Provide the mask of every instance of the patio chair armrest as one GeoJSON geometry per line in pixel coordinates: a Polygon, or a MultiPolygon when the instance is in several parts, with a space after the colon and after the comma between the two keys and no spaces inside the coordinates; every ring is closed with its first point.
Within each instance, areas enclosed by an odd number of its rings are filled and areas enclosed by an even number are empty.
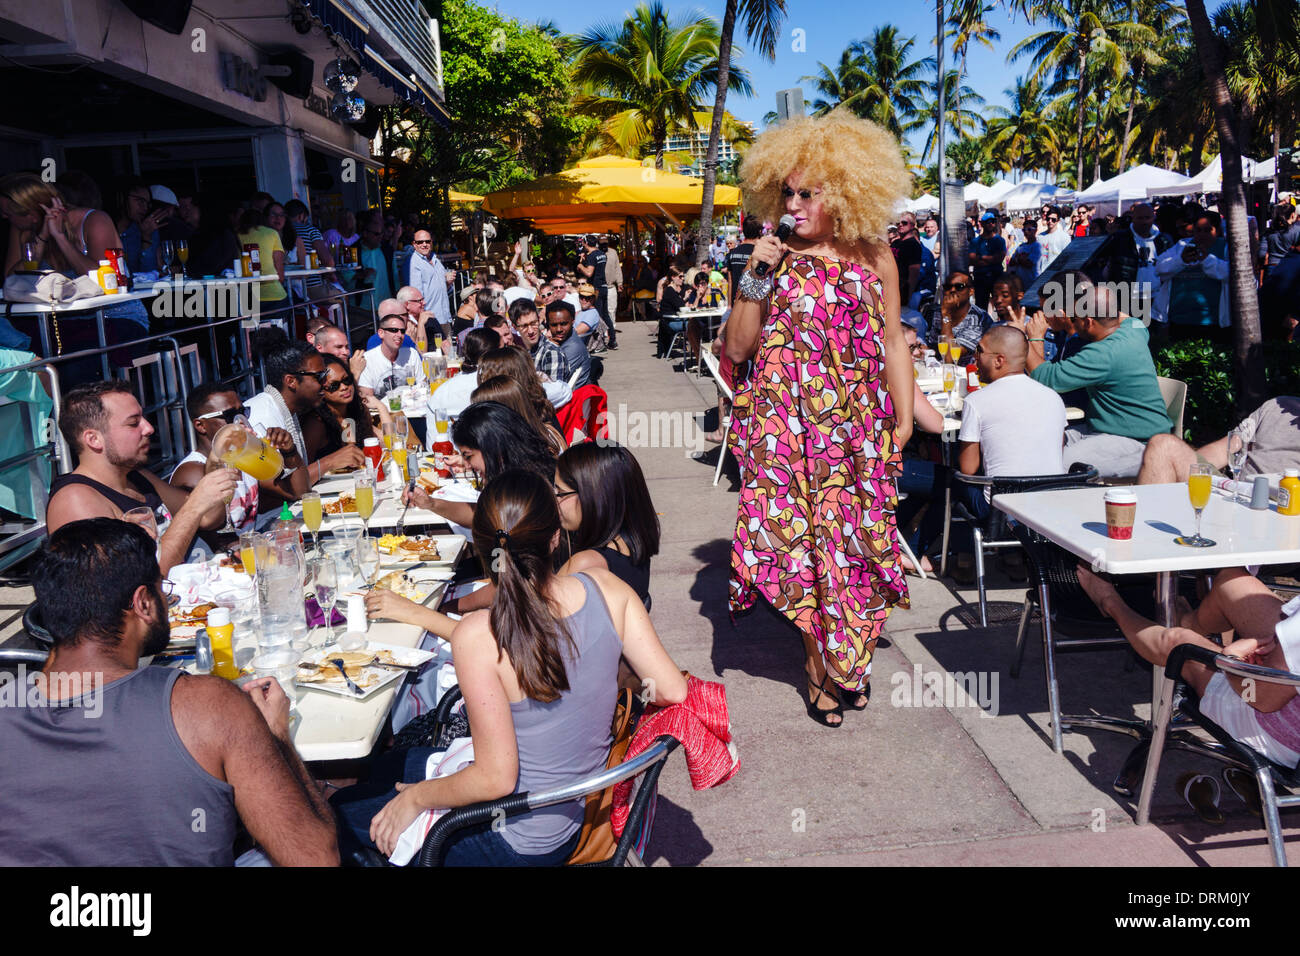
{"type": "Polygon", "coordinates": [[[984,487],[991,486],[994,480],[992,477],[981,475],[975,475],[958,472],[954,472],[953,476],[956,480],[967,484],[984,487]]]}
{"type": "Polygon", "coordinates": [[[1224,673],[1243,678],[1296,687],[1300,687],[1300,676],[1287,671],[1253,664],[1198,645],[1188,643],[1180,645],[1170,653],[1165,669],[1166,676],[1173,680],[1181,679],[1182,666],[1190,659],[1224,673]]]}

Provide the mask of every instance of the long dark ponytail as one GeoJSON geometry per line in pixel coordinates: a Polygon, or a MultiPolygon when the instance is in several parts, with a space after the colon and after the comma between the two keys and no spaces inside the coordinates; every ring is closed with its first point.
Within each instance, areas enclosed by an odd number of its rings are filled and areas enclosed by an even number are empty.
{"type": "Polygon", "coordinates": [[[553,702],[570,687],[564,660],[565,645],[574,656],[577,649],[562,617],[545,597],[554,578],[551,560],[552,544],[561,526],[553,486],[536,472],[511,468],[492,479],[477,502],[472,527],[474,541],[485,571],[498,589],[488,619],[499,650],[508,653],[522,691],[528,698],[545,703],[553,702]]]}

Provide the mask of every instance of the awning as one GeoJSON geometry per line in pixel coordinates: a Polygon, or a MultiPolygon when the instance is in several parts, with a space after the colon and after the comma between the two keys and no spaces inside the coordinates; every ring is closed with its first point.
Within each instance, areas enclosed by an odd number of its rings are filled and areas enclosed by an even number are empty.
{"type": "MultiPolygon", "coordinates": [[[[503,219],[531,219],[545,232],[579,232],[618,228],[628,215],[671,219],[699,216],[704,180],[658,170],[629,158],[605,156],[580,162],[571,169],[489,194],[482,200],[484,209],[503,219]]],[[[740,204],[740,191],[737,187],[720,185],[715,188],[715,208],[734,208],[740,204]]]]}

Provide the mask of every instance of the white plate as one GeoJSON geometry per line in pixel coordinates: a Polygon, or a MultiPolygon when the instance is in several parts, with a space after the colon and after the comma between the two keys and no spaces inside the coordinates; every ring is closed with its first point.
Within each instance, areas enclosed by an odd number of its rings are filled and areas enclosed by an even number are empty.
{"type": "MultiPolygon", "coordinates": [[[[373,695],[377,690],[390,686],[414,671],[370,665],[362,669],[362,674],[373,673],[379,678],[372,686],[364,687],[361,695],[354,693],[344,681],[330,682],[300,682],[295,679],[295,687],[316,690],[354,700],[363,700],[373,695]]],[[[421,666],[435,656],[432,652],[421,649],[373,642],[368,642],[364,650],[376,652],[387,649],[398,663],[421,666]]],[[[340,651],[336,644],[325,648],[312,649],[300,659],[314,663],[339,655],[340,651]]]]}

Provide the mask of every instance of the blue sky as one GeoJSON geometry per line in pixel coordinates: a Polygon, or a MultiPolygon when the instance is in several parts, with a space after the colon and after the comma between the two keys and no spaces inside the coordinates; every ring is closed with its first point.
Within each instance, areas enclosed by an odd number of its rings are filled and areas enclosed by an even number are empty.
{"type": "MultiPolygon", "coordinates": [[[[799,84],[800,76],[816,74],[818,60],[833,67],[848,42],[868,37],[875,27],[892,22],[904,35],[918,37],[913,52],[916,57],[932,56],[935,21],[934,0],[901,0],[895,3],[865,2],[849,0],[787,0],[787,19],[774,64],[747,50],[738,62],[748,71],[756,94],[748,99],[731,94],[728,98],[728,110],[762,129],[762,115],[774,109],[777,90],[803,85],[806,99],[813,99],[811,84],[799,84]],[[802,30],[804,50],[797,53],[795,30],[802,30]]],[[[1008,66],[1005,55],[1017,42],[1033,32],[1020,16],[1014,24],[1000,5],[989,17],[990,24],[1002,34],[993,51],[974,45],[968,54],[968,84],[990,104],[1005,104],[1004,89],[1011,86],[1016,75],[1027,71],[1027,59],[1008,66]]],[[[603,22],[620,21],[636,2],[592,3],[588,0],[498,0],[493,5],[502,13],[523,20],[549,19],[565,33],[577,33],[603,22]]],[[[705,3],[664,0],[670,16],[679,17],[698,9],[720,21],[723,10],[722,0],[705,3]]],[[[911,145],[919,151],[924,142],[924,134],[910,136],[911,145]]],[[[744,39],[738,30],[738,45],[744,46],[744,39]]]]}

